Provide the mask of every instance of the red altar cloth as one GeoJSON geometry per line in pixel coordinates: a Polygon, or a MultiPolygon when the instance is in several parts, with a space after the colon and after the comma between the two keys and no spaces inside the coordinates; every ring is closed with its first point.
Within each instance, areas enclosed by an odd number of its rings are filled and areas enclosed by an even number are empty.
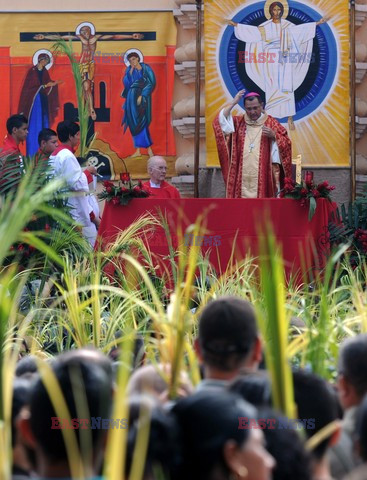
{"type": "MultiPolygon", "coordinates": [[[[316,270],[323,267],[329,251],[328,223],[337,206],[325,199],[318,199],[316,211],[312,221],[308,222],[308,206],[301,206],[299,201],[291,199],[177,199],[168,200],[147,198],[149,199],[133,199],[128,206],[115,206],[111,203],[106,203],[99,229],[99,236],[104,246],[114,239],[120,230],[124,229],[140,216],[148,211],[159,218],[157,211],[161,210],[167,217],[171,232],[173,245],[177,245],[177,226],[180,221],[184,232],[188,225],[195,223],[198,215],[205,213],[206,227],[202,248],[203,253],[210,249],[210,260],[218,274],[225,271],[235,243],[234,258],[241,261],[249,251],[253,255],[258,255],[258,227],[268,219],[271,220],[275,235],[282,248],[286,271],[295,273],[300,269],[303,257],[306,262],[306,268],[316,270]]],[[[168,255],[168,243],[162,228],[158,227],[147,242],[152,253],[160,257],[168,255]]]]}

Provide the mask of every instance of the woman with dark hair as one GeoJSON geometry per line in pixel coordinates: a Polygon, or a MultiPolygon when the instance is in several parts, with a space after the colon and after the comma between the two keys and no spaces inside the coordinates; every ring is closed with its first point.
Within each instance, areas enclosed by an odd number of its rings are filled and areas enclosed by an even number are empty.
{"type": "Polygon", "coordinates": [[[271,472],[275,465],[274,459],[266,450],[264,446],[264,437],[262,431],[257,427],[255,419],[257,415],[256,409],[236,395],[225,391],[214,394],[203,391],[179,401],[172,409],[172,413],[175,417],[179,426],[181,434],[183,463],[177,480],[228,480],[232,478],[251,480],[266,480],[271,479],[271,472]]]}

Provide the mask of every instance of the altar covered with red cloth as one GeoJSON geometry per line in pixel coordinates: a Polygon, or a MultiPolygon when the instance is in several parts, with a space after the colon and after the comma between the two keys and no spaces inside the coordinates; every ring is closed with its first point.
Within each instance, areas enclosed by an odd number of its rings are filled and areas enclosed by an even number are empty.
{"type": "MultiPolygon", "coordinates": [[[[328,228],[328,224],[337,207],[326,199],[318,199],[315,215],[310,222],[308,218],[308,206],[302,206],[299,201],[291,199],[220,199],[214,198],[165,200],[161,199],[136,199],[132,200],[126,207],[106,202],[98,234],[103,249],[116,237],[119,232],[127,227],[144,213],[149,212],[157,218],[162,214],[166,217],[169,227],[172,244],[176,247],[179,240],[177,234],[179,225],[184,233],[188,226],[195,223],[198,216],[205,215],[205,229],[198,238],[186,237],[190,244],[200,244],[203,254],[209,251],[210,262],[219,274],[225,271],[233,251],[233,260],[243,260],[247,254],[258,255],[259,227],[270,220],[277,240],[282,249],[286,271],[297,273],[303,264],[307,269],[318,270],[324,266],[330,250],[328,228]]],[[[166,257],[169,253],[166,235],[162,227],[158,227],[146,240],[151,252],[158,258],[166,257]]]]}

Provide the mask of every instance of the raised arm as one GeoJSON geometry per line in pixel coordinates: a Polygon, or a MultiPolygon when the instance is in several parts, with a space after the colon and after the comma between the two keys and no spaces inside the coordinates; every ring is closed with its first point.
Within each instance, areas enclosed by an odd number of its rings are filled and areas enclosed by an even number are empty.
{"type": "Polygon", "coordinates": [[[231,103],[226,106],[223,111],[223,115],[227,118],[230,114],[230,113],[234,106],[238,104],[241,99],[245,94],[246,90],[244,89],[242,90],[240,90],[233,99],[231,103]]]}

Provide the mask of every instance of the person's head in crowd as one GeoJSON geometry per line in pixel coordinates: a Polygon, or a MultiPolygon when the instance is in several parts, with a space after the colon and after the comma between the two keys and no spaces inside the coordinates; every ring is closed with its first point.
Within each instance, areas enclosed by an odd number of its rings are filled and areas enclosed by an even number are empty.
{"type": "Polygon", "coordinates": [[[13,475],[29,475],[32,469],[32,466],[25,446],[22,441],[22,437],[17,427],[17,423],[18,417],[22,409],[29,404],[29,402],[32,380],[29,378],[22,377],[24,378],[15,378],[13,385],[12,416],[11,414],[11,435],[13,455],[13,475]]]}
{"type": "Polygon", "coordinates": [[[57,133],[53,130],[49,128],[44,128],[39,132],[38,139],[38,143],[41,151],[46,155],[51,155],[58,146],[58,140],[57,133]]]}
{"type": "MultiPolygon", "coordinates": [[[[132,353],[133,357],[132,362],[131,369],[134,370],[138,368],[144,364],[145,356],[145,351],[144,338],[140,335],[136,335],[134,342],[133,352],[132,353]]],[[[123,336],[123,331],[117,331],[115,335],[116,345],[112,347],[108,354],[109,358],[114,362],[118,362],[120,354],[124,344],[120,342],[123,336]]]]}
{"type": "Polygon", "coordinates": [[[150,177],[151,182],[159,186],[165,179],[167,170],[167,164],[165,159],[161,156],[153,156],[149,158],[147,165],[147,170],[150,177]]]}
{"type": "MultiPolygon", "coordinates": [[[[159,364],[156,366],[150,365],[146,365],[137,369],[130,378],[127,390],[129,396],[143,394],[150,395],[160,400],[158,401],[165,402],[168,398],[168,389],[169,387],[165,379],[170,373],[170,365],[159,364]]],[[[178,396],[183,397],[189,395],[193,389],[192,385],[186,373],[185,372],[181,372],[178,390],[178,396]]]]}
{"type": "Polygon", "coordinates": [[[8,118],[6,124],[8,135],[11,135],[15,141],[17,145],[26,140],[28,133],[28,118],[21,114],[15,114],[8,118]]]}
{"type": "Polygon", "coordinates": [[[338,371],[338,392],[340,401],[344,410],[359,405],[363,397],[367,392],[367,334],[360,334],[346,340],[341,345],[339,354],[338,371]]]}
{"type": "Polygon", "coordinates": [[[130,478],[131,469],[133,464],[133,460],[139,434],[144,434],[144,430],[149,424],[149,434],[146,455],[138,455],[139,463],[144,457],[144,469],[142,480],[152,480],[162,478],[175,479],[177,470],[180,466],[180,454],[179,431],[173,416],[163,410],[159,403],[151,397],[141,395],[137,395],[129,398],[129,428],[127,445],[126,466],[126,474],[125,478],[130,478]]]}
{"type": "Polygon", "coordinates": [[[241,373],[241,375],[235,378],[228,386],[229,390],[241,396],[245,400],[258,408],[270,407],[272,405],[271,390],[271,384],[267,372],[262,370],[255,372],[241,373]]]}
{"type": "Polygon", "coordinates": [[[26,355],[21,358],[17,363],[15,371],[15,377],[31,376],[37,373],[38,369],[37,364],[36,357],[32,355],[26,355]]]}
{"type": "Polygon", "coordinates": [[[67,363],[73,362],[84,361],[92,366],[95,365],[102,368],[106,374],[108,378],[109,382],[109,388],[113,390],[113,385],[114,379],[113,372],[112,363],[109,357],[105,355],[99,350],[91,346],[82,348],[68,351],[57,357],[57,361],[60,363],[66,362],[67,363]]]}
{"type": "Polygon", "coordinates": [[[51,364],[51,368],[60,388],[70,415],[70,419],[66,419],[60,418],[60,412],[55,410],[49,391],[41,376],[33,386],[30,396],[29,409],[29,417],[24,416],[21,420],[20,425],[23,437],[29,446],[34,449],[36,458],[36,473],[42,477],[69,477],[71,473],[65,444],[62,429],[70,427],[75,434],[76,441],[82,456],[85,470],[92,476],[98,472],[101,465],[108,429],[100,428],[92,428],[92,418],[110,419],[113,390],[112,385],[112,370],[102,354],[96,351],[85,349],[75,351],[71,351],[57,357],[51,364]],[[78,428],[72,429],[73,424],[69,424],[71,419],[76,419],[78,428]]]}
{"type": "Polygon", "coordinates": [[[355,436],[357,445],[357,450],[360,457],[366,464],[367,460],[367,395],[365,395],[358,409],[356,424],[355,436]]]}
{"type": "MultiPolygon", "coordinates": [[[[298,418],[305,423],[304,432],[309,439],[325,427],[333,422],[338,420],[338,405],[337,398],[331,386],[322,378],[312,373],[302,370],[296,370],[293,374],[295,402],[297,406],[298,418]]],[[[314,448],[311,453],[313,460],[313,472],[316,477],[321,476],[321,473],[330,475],[328,462],[326,453],[329,447],[337,443],[340,435],[340,426],[336,430],[314,448]]]]}
{"type": "Polygon", "coordinates": [[[241,419],[253,420],[256,424],[257,410],[238,396],[223,389],[218,391],[215,395],[206,391],[200,392],[178,401],[174,406],[171,411],[177,420],[181,432],[182,452],[183,461],[180,470],[179,480],[189,478],[193,480],[227,480],[233,478],[252,480],[269,480],[275,464],[274,458],[265,450],[263,431],[257,428],[240,428],[242,424],[241,419]]]}
{"type": "Polygon", "coordinates": [[[259,411],[259,422],[265,421],[267,428],[263,429],[266,442],[266,447],[269,452],[275,459],[276,465],[273,471],[272,480],[312,480],[311,459],[310,455],[307,451],[299,431],[295,428],[283,428],[289,423],[287,418],[280,416],[271,409],[263,409],[259,411]]]}
{"type": "Polygon", "coordinates": [[[204,367],[205,378],[224,380],[233,380],[243,369],[256,370],[262,358],[262,348],[257,326],[256,317],[253,307],[248,301],[234,297],[223,297],[212,301],[203,309],[199,321],[198,339],[195,344],[197,354],[204,367]]]}
{"type": "Polygon", "coordinates": [[[76,149],[80,142],[80,129],[79,125],[75,122],[69,121],[61,121],[57,126],[57,134],[60,142],[71,147],[72,149],[76,149]]]}

